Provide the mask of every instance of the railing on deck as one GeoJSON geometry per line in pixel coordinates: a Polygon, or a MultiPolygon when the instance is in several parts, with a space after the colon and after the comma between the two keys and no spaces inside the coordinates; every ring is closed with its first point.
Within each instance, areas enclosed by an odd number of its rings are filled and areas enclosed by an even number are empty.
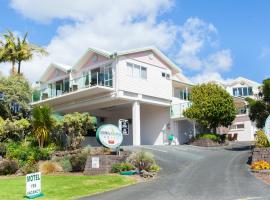
{"type": "Polygon", "coordinates": [[[183,102],[185,103],[173,104],[172,103],[171,108],[170,112],[171,118],[183,118],[184,116],[183,114],[184,110],[185,110],[190,107],[192,103],[190,102],[183,102]]]}
{"type": "Polygon", "coordinates": [[[32,95],[32,102],[35,102],[51,98],[72,92],[82,89],[91,87],[96,86],[113,87],[112,75],[110,74],[100,73],[96,72],[98,73],[94,73],[82,76],[68,81],[64,80],[63,81],[63,82],[59,84],[61,85],[59,89],[58,90],[57,85],[56,83],[50,84],[46,87],[39,90],[35,90],[32,95]]]}

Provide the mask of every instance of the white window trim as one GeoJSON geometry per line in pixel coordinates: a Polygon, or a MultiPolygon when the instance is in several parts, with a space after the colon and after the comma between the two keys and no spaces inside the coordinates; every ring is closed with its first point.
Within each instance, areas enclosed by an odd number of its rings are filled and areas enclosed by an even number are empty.
{"type": "Polygon", "coordinates": [[[131,77],[135,79],[138,79],[147,81],[148,79],[148,72],[147,74],[148,70],[148,67],[140,65],[141,64],[137,64],[130,62],[126,62],[126,72],[127,76],[131,77]],[[134,77],[134,65],[136,65],[140,67],[139,72],[139,77],[134,77]],[[146,70],[146,78],[142,78],[142,68],[145,68],[146,70]],[[128,74],[128,67],[131,67],[131,66],[128,66],[128,64],[132,65],[132,71],[130,76],[129,72],[128,74]]]}

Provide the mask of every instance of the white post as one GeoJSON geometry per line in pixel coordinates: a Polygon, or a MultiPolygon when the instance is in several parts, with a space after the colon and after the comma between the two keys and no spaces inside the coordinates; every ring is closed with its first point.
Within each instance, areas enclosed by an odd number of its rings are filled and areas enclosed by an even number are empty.
{"type": "Polygon", "coordinates": [[[196,136],[196,123],[197,122],[193,121],[193,133],[194,139],[196,136]]]}
{"type": "Polygon", "coordinates": [[[140,131],[140,105],[139,101],[134,101],[133,105],[132,106],[132,119],[133,135],[133,145],[139,145],[141,144],[140,131]]]}

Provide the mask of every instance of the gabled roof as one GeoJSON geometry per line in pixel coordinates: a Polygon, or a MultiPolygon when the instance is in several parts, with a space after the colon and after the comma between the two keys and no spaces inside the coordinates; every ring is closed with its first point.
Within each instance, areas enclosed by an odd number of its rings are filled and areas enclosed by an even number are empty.
{"type": "Polygon", "coordinates": [[[167,64],[170,66],[175,73],[180,73],[181,71],[181,69],[176,65],[162,52],[157,48],[154,46],[150,46],[148,47],[138,48],[125,51],[121,51],[117,52],[117,55],[125,55],[141,52],[148,51],[152,51],[154,53],[160,58],[167,64]]]}
{"type": "Polygon", "coordinates": [[[233,80],[228,82],[226,85],[230,85],[230,86],[235,84],[244,82],[245,83],[253,85],[258,87],[262,84],[259,84],[259,83],[248,79],[243,77],[239,77],[233,80]]]}
{"type": "Polygon", "coordinates": [[[55,68],[60,70],[66,73],[70,70],[71,70],[72,67],[70,66],[58,63],[51,63],[44,72],[40,78],[40,81],[44,81],[47,77],[48,73],[49,75],[50,70],[51,70],[55,68]]]}
{"type": "Polygon", "coordinates": [[[87,50],[79,60],[74,66],[73,69],[75,69],[79,67],[80,65],[84,63],[88,56],[90,52],[93,52],[108,58],[114,58],[117,56],[122,56],[135,53],[147,51],[151,51],[157,55],[162,61],[169,65],[174,72],[176,73],[180,73],[181,71],[181,69],[177,66],[163,53],[160,50],[153,46],[149,46],[151,47],[146,47],[133,49],[125,51],[118,51],[110,52],[93,47],[87,49],[87,50]]]}
{"type": "Polygon", "coordinates": [[[193,84],[187,77],[180,73],[176,73],[178,74],[174,74],[172,77],[172,80],[178,82],[186,84],[192,86],[194,86],[194,82],[193,84]]]}

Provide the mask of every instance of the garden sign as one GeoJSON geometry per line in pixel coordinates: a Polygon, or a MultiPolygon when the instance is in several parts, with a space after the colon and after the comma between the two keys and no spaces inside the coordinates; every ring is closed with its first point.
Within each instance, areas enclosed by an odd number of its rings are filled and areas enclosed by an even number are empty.
{"type": "Polygon", "coordinates": [[[99,127],[96,134],[97,141],[107,148],[116,149],[120,146],[123,140],[123,135],[122,133],[117,126],[111,124],[107,124],[99,127]]]}
{"type": "Polygon", "coordinates": [[[39,197],[44,196],[42,192],[41,194],[41,173],[39,172],[35,173],[27,174],[26,177],[26,198],[33,199],[39,197]]]}
{"type": "Polygon", "coordinates": [[[266,135],[269,142],[270,142],[270,115],[269,115],[266,120],[265,125],[265,129],[264,127],[265,133],[266,135]]]}

